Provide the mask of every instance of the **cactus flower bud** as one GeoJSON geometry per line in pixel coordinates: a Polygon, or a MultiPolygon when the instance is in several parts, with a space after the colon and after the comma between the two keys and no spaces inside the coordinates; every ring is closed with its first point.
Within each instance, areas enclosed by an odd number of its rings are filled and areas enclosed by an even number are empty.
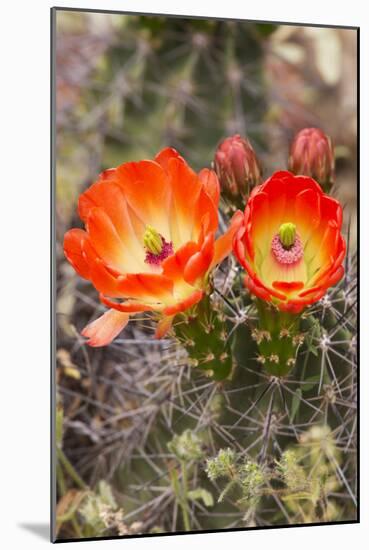
{"type": "Polygon", "coordinates": [[[261,182],[261,167],[252,146],[248,140],[237,134],[223,140],[218,147],[215,154],[214,163],[215,170],[219,178],[223,194],[229,200],[237,206],[239,202],[243,203],[245,198],[249,195],[250,190],[261,182]]]}
{"type": "Polygon", "coordinates": [[[317,128],[306,128],[297,133],[291,145],[288,166],[290,171],[297,175],[305,175],[314,178],[326,190],[334,183],[334,170],[335,164],[334,157],[334,153],[330,138],[321,130],[317,128]]]}

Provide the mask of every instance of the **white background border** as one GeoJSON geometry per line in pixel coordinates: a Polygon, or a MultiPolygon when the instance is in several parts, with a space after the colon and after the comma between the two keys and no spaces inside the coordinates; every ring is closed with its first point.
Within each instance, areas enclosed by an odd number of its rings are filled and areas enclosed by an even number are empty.
{"type": "MultiPolygon", "coordinates": [[[[0,544],[5,548],[25,548],[31,550],[47,544],[47,526],[49,519],[49,279],[49,253],[50,241],[49,218],[50,182],[49,149],[49,37],[50,7],[56,4],[49,0],[4,0],[0,14],[0,95],[1,176],[0,180],[1,322],[0,436],[1,454],[0,500],[1,514],[0,544]]],[[[337,2],[282,0],[228,1],[216,4],[210,0],[187,0],[183,3],[164,0],[143,1],[139,0],[59,0],[58,6],[123,10],[268,20],[361,26],[361,209],[362,285],[361,300],[362,322],[361,391],[361,524],[349,525],[194,535],[85,543],[103,548],[122,546],[130,550],[144,549],[165,550],[170,548],[187,549],[190,543],[195,549],[207,545],[218,548],[231,544],[234,548],[298,548],[302,550],[330,546],[336,550],[367,547],[369,536],[369,452],[369,363],[367,330],[369,305],[367,286],[369,279],[367,244],[369,235],[368,113],[369,87],[368,83],[369,19],[367,3],[357,0],[337,2]]]]}

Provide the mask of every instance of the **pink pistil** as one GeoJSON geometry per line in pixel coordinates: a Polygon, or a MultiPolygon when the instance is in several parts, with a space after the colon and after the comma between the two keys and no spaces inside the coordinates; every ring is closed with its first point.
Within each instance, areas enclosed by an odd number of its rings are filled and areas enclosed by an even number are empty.
{"type": "Polygon", "coordinates": [[[162,249],[160,253],[156,254],[147,250],[146,253],[145,262],[151,265],[160,265],[162,261],[166,259],[168,257],[173,254],[174,251],[172,242],[169,242],[165,241],[164,237],[161,236],[162,242],[162,249]]]}
{"type": "Polygon", "coordinates": [[[295,264],[302,258],[303,254],[303,248],[302,243],[300,237],[296,235],[294,244],[290,248],[285,248],[281,242],[278,233],[273,238],[271,246],[275,259],[281,264],[286,264],[290,265],[295,264]]]}

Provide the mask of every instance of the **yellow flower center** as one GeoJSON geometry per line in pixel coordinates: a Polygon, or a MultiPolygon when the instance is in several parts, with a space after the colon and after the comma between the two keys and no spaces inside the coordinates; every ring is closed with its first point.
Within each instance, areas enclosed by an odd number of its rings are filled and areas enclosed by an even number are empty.
{"type": "Polygon", "coordinates": [[[284,248],[288,249],[294,245],[296,238],[296,225],[290,222],[286,222],[288,223],[283,223],[280,227],[278,233],[280,241],[284,248]]]}
{"type": "Polygon", "coordinates": [[[161,236],[156,229],[149,225],[147,225],[143,237],[143,242],[146,249],[153,254],[158,255],[162,253],[163,247],[163,240],[161,236]]]}

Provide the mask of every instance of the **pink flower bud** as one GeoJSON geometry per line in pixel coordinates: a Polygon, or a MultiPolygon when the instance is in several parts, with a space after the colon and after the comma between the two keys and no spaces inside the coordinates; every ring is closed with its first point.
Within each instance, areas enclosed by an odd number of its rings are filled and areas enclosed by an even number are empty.
{"type": "Polygon", "coordinates": [[[236,204],[240,199],[243,200],[249,195],[250,190],[261,182],[261,167],[250,142],[246,139],[237,134],[227,138],[221,142],[216,151],[214,161],[214,167],[219,179],[223,195],[236,204]]]}
{"type": "Polygon", "coordinates": [[[288,166],[290,171],[297,175],[305,175],[313,178],[324,187],[330,187],[334,181],[334,168],[335,164],[334,157],[334,153],[330,138],[321,130],[317,128],[306,128],[297,133],[293,141],[291,146],[288,166]]]}

